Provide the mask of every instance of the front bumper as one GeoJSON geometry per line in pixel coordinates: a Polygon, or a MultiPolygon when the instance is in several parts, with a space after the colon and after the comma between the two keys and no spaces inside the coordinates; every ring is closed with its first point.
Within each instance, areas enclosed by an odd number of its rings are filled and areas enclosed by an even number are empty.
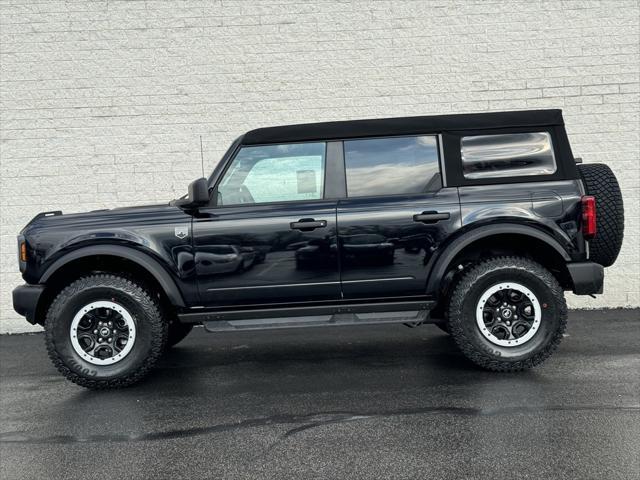
{"type": "Polygon", "coordinates": [[[12,293],[14,310],[19,314],[23,316],[32,324],[38,323],[36,317],[36,312],[39,301],[45,288],[45,285],[31,285],[25,284],[15,288],[12,293]]]}
{"type": "Polygon", "coordinates": [[[599,294],[603,293],[604,273],[604,268],[600,265],[594,262],[582,262],[568,263],[567,266],[574,286],[573,293],[580,295],[586,295],[599,294]]]}

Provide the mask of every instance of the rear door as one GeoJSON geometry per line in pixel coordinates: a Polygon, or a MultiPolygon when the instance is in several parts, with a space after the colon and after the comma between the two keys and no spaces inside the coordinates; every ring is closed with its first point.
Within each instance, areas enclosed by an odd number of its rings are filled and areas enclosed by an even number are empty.
{"type": "Polygon", "coordinates": [[[200,297],[204,306],[253,305],[335,300],[340,298],[340,288],[336,236],[336,200],[328,199],[325,177],[327,170],[326,142],[308,142],[302,143],[242,147],[231,162],[217,186],[217,199],[214,205],[200,210],[193,223],[196,270],[200,297]]]}
{"type": "Polygon", "coordinates": [[[442,242],[460,227],[460,209],[457,189],[443,187],[438,137],[432,135],[347,140],[343,141],[347,198],[339,201],[337,212],[342,291],[345,299],[417,296],[424,295],[431,260],[442,242]]]}

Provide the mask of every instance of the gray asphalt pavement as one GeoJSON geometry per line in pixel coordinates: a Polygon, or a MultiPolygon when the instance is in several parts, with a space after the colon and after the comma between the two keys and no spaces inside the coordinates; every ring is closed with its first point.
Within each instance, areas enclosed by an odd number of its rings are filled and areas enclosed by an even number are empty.
{"type": "Polygon", "coordinates": [[[119,479],[136,478],[183,479],[430,478],[517,479],[640,479],[640,310],[572,312],[567,336],[556,354],[541,367],[519,374],[495,374],[476,369],[457,353],[451,340],[433,325],[410,329],[403,326],[349,327],[215,334],[207,334],[199,329],[163,359],[158,369],[142,384],[122,391],[92,392],[68,383],[55,371],[47,358],[41,334],[0,337],[0,479],[119,479]]]}

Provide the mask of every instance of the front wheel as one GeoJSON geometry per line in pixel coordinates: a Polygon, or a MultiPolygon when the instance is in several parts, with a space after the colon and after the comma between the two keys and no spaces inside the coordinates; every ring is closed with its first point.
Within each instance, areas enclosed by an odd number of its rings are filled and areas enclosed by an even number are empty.
{"type": "Polygon", "coordinates": [[[155,364],[164,349],[167,338],[167,324],[164,320],[160,306],[155,298],[142,286],[129,279],[107,274],[94,274],[74,281],[60,292],[50,306],[45,321],[45,339],[49,355],[55,366],[66,378],[79,385],[90,388],[110,388],[127,386],[141,380],[155,364]]]}
{"type": "Polygon", "coordinates": [[[454,340],[464,355],[479,366],[494,371],[517,371],[532,367],[542,362],[551,355],[561,340],[566,327],[567,311],[563,290],[555,277],[541,265],[526,258],[512,257],[496,257],[483,262],[472,268],[457,284],[450,299],[449,310],[449,329],[454,340]]]}

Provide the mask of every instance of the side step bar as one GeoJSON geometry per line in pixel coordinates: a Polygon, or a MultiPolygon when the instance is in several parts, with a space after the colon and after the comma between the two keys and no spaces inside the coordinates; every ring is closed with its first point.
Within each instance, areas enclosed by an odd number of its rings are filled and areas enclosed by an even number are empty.
{"type": "Polygon", "coordinates": [[[424,323],[428,321],[428,312],[436,303],[429,301],[411,301],[409,302],[399,302],[352,304],[310,306],[269,309],[253,309],[221,311],[209,311],[178,314],[179,320],[184,323],[203,323],[206,330],[213,332],[243,330],[254,330],[305,327],[397,323],[424,323]]]}

